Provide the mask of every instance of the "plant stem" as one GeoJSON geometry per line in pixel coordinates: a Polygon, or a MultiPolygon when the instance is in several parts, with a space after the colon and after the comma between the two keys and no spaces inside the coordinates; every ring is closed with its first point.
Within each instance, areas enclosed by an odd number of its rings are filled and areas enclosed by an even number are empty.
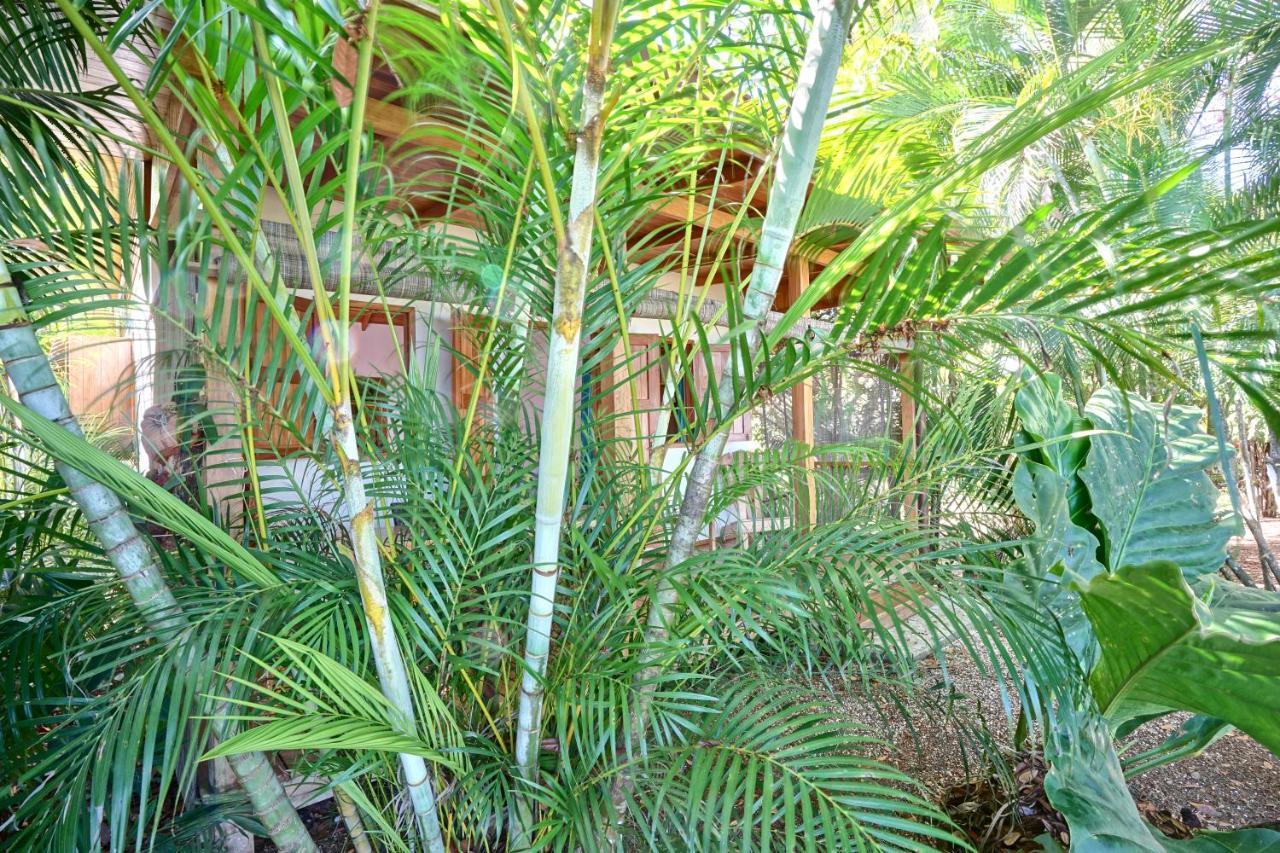
{"type": "MultiPolygon", "coordinates": [[[[813,171],[818,145],[852,16],[853,0],[822,0],[816,6],[807,48],[793,95],[757,251],[757,257],[743,301],[742,338],[733,344],[731,357],[718,384],[720,412],[733,410],[735,392],[751,369],[764,341],[763,323],[774,301],[813,171]]],[[[664,571],[649,607],[644,646],[649,657],[635,684],[637,695],[631,722],[630,752],[642,752],[649,719],[649,710],[663,666],[659,651],[668,640],[671,611],[676,599],[670,572],[692,555],[696,538],[702,526],[716,470],[728,437],[728,430],[717,430],[699,451],[687,480],[664,571]]],[[[619,772],[612,790],[616,816],[621,816],[631,772],[619,772]]],[[[616,831],[611,831],[609,842],[617,844],[616,831]]]]}
{"type": "MultiPolygon", "coordinates": [[[[186,620],[163,576],[157,555],[137,529],[117,494],[69,465],[57,461],[56,466],[91,531],[95,534],[138,610],[162,643],[178,642],[186,620]]],[[[0,359],[23,404],[79,438],[84,436],[30,323],[19,290],[0,259],[0,359]]],[[[229,763],[252,803],[255,813],[278,848],[289,853],[312,853],[316,848],[264,754],[254,751],[229,757],[229,763]]],[[[228,722],[215,718],[212,723],[213,736],[221,741],[228,735],[228,722]]]]}
{"type": "MultiPolygon", "coordinates": [[[[535,779],[544,695],[543,681],[551,648],[551,634],[559,568],[559,549],[569,459],[572,442],[576,384],[581,338],[581,320],[591,254],[599,160],[604,118],[602,107],[611,46],[618,8],[616,0],[597,0],[592,5],[590,39],[582,97],[581,127],[578,131],[565,237],[559,245],[552,324],[549,336],[535,515],[534,565],[532,574],[515,747],[518,769],[526,781],[535,779]]],[[[515,818],[515,848],[529,845],[533,819],[525,804],[515,818]]]]}
{"type": "Polygon", "coordinates": [[[335,803],[347,829],[351,844],[356,853],[374,853],[373,847],[370,841],[359,811],[351,797],[340,787],[334,787],[333,792],[335,803]]]}
{"type": "Polygon", "coordinates": [[[1219,450],[1220,463],[1234,514],[1250,529],[1258,545],[1261,570],[1265,588],[1272,589],[1272,581],[1268,573],[1275,559],[1269,564],[1265,557],[1271,556],[1262,531],[1256,520],[1246,516],[1242,506],[1238,485],[1232,468],[1231,457],[1227,444],[1226,432],[1221,411],[1213,383],[1211,371],[1199,326],[1192,323],[1191,332],[1205,389],[1211,425],[1216,436],[1219,450]]]}
{"type": "MultiPolygon", "coordinates": [[[[348,519],[355,569],[381,690],[397,711],[393,725],[406,734],[416,734],[416,720],[408,673],[390,616],[373,506],[367,495],[352,410],[351,353],[349,333],[355,222],[365,116],[379,0],[370,0],[363,13],[351,109],[344,187],[344,205],[340,237],[340,271],[335,335],[330,337],[329,380],[337,395],[330,409],[332,420],[330,442],[339,462],[343,501],[348,519]]],[[[419,833],[428,851],[444,853],[445,849],[430,772],[424,757],[400,752],[399,759],[419,833]]],[[[327,302],[327,296],[317,290],[317,302],[327,302]]],[[[315,254],[314,241],[308,241],[310,252],[315,254]]],[[[309,211],[295,211],[300,218],[309,211]]]]}
{"type": "Polygon", "coordinates": [[[1260,515],[1253,477],[1253,463],[1244,414],[1244,400],[1238,398],[1235,409],[1235,416],[1240,443],[1239,448],[1241,467],[1244,484],[1245,507],[1248,513],[1243,518],[1258,548],[1259,563],[1265,589],[1275,589],[1275,582],[1280,582],[1280,565],[1270,547],[1260,523],[1260,515]]]}

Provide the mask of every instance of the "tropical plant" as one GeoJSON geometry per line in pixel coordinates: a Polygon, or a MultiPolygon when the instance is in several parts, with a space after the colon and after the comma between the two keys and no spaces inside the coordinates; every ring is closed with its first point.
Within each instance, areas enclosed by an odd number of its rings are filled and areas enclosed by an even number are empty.
{"type": "MultiPolygon", "coordinates": [[[[97,539],[147,627],[162,644],[180,642],[185,627],[182,610],[163,577],[161,565],[153,549],[133,523],[119,497],[106,486],[71,465],[58,462],[57,471],[82,518],[97,539]]],[[[39,421],[29,428],[60,430],[83,441],[83,435],[27,318],[20,291],[0,259],[0,360],[29,417],[39,421]]],[[[231,765],[258,815],[281,850],[304,851],[316,849],[263,754],[246,751],[235,755],[231,765]]],[[[230,733],[227,721],[215,720],[211,728],[213,738],[223,739],[230,733]]],[[[74,823],[58,828],[65,846],[74,845],[74,823]]],[[[91,813],[100,813],[105,805],[100,798],[90,799],[91,813]]],[[[270,573],[258,572],[250,576],[256,583],[271,582],[270,573]]],[[[125,823],[117,821],[115,832],[121,834],[125,823]]]]}
{"type": "MultiPolygon", "coordinates": [[[[31,332],[93,311],[130,318],[143,307],[169,369],[197,485],[174,495],[51,421],[26,392],[2,401],[11,448],[0,515],[5,555],[34,555],[9,576],[4,606],[6,839],[14,849],[92,849],[105,822],[112,850],[179,842],[227,820],[282,841],[279,822],[196,783],[204,759],[289,754],[284,773],[332,792],[356,833],[387,849],[926,849],[960,840],[922,788],[877,758],[879,740],[832,710],[836,697],[878,679],[910,681],[915,654],[955,641],[1032,715],[1093,702],[1117,724],[1188,700],[1156,690],[1135,707],[1112,602],[1148,596],[1164,604],[1170,630],[1144,635],[1143,653],[1203,654],[1187,629],[1219,651],[1257,640],[1259,599],[1202,590],[1227,531],[1209,506],[1188,507],[1188,547],[1172,555],[1186,579],[1126,569],[1154,526],[1147,485],[1205,498],[1211,447],[1179,407],[1171,452],[1161,407],[1104,391],[1083,415],[1128,434],[1120,400],[1141,415],[1137,440],[1092,431],[1054,393],[1033,413],[1024,390],[1020,466],[1008,465],[1014,398],[1004,361],[1067,360],[1080,397],[1104,380],[1185,393],[1191,308],[1232,321],[1275,288],[1275,218],[1243,212],[1223,224],[1157,215],[1201,173],[1182,162],[1139,184],[1083,193],[1076,164],[1037,202],[971,217],[994,177],[1150,96],[1189,91],[1228,58],[1251,62],[1267,52],[1232,37],[1154,39],[1108,4],[1106,49],[1019,93],[981,133],[958,134],[905,169],[896,152],[853,158],[847,145],[875,94],[849,80],[903,21],[897,5],[820,2],[812,12],[753,2],[511,3],[202,2],[87,4],[56,0],[31,19],[69,69],[93,55],[115,82],[100,112],[143,122],[142,164],[56,143],[73,130],[100,142],[124,136],[85,115],[45,127],[40,103],[0,92],[31,121],[4,114],[2,249],[22,289],[22,354],[39,355],[31,332]],[[729,428],[743,413],[832,367],[876,375],[911,397],[928,428],[899,442],[788,445],[720,460],[729,428]],[[125,508],[184,627],[170,643],[119,593],[115,541],[94,535],[65,487],[83,483],[125,508]],[[445,344],[395,343],[382,376],[356,370],[358,322],[433,317],[445,304],[459,333],[445,344]],[[822,515],[708,549],[692,545],[715,519],[771,490],[770,513],[814,499],[822,515]],[[771,312],[782,269],[813,252],[825,265],[785,312],[771,312]],[[653,363],[665,374],[661,400],[642,405],[634,387],[653,363]],[[848,203],[839,195],[865,179],[894,191],[848,203]],[[910,350],[911,373],[886,370],[884,350],[910,350]],[[636,319],[659,324],[660,343],[632,340],[636,319]],[[459,407],[440,393],[448,356],[459,407]],[[139,59],[149,78],[132,80],[121,57],[139,59]],[[1025,519],[1037,526],[1020,571],[1025,519]],[[1054,582],[1060,561],[1081,589],[1054,582]],[[654,210],[685,213],[657,228],[654,210]]],[[[1267,329],[1206,336],[1206,360],[1266,414],[1277,391],[1267,329]]],[[[1193,708],[1269,736],[1265,723],[1212,697],[1193,708]]],[[[42,66],[15,60],[0,84],[16,85],[42,66]]],[[[1111,769],[1110,737],[1078,766],[1111,769]]],[[[23,31],[10,3],[3,32],[23,31]]]]}
{"type": "MultiPolygon", "coordinates": [[[[1099,390],[1079,414],[1063,400],[1058,376],[1030,377],[1015,399],[1025,444],[1014,479],[1019,506],[1035,525],[1025,572],[1012,573],[1058,613],[1088,686],[1087,698],[1070,697],[1047,750],[1052,770],[1046,784],[1050,797],[1072,823],[1074,843],[1122,836],[1120,825],[1134,826],[1137,810],[1126,802],[1110,736],[1174,711],[1187,710],[1197,715],[1156,754],[1145,754],[1132,770],[1144,771],[1205,746],[1233,724],[1275,751],[1280,750],[1279,707],[1280,595],[1213,580],[1226,559],[1226,543],[1234,525],[1217,511],[1217,490],[1205,470],[1220,459],[1216,439],[1198,430],[1203,413],[1191,407],[1155,404],[1109,387],[1099,390]]],[[[1142,829],[1142,848],[1162,849],[1142,829]]],[[[1208,850],[1234,841],[1204,839],[1208,850]]]]}

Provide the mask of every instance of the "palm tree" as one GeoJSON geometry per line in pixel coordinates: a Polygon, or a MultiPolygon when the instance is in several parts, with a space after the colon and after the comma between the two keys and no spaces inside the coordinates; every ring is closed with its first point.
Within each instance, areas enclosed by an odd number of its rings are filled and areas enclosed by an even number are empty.
{"type": "MultiPolygon", "coordinates": [[[[757,260],[741,303],[742,339],[733,342],[734,357],[719,380],[720,395],[716,406],[723,411],[733,409],[738,391],[752,372],[763,343],[763,322],[776,296],[810,179],[853,11],[852,3],[838,2],[815,6],[807,51],[794,92],[761,233],[757,260]]],[[[727,442],[727,433],[719,429],[702,445],[688,475],[666,558],[668,571],[676,568],[690,558],[705,517],[715,472],[727,442]]],[[[661,580],[648,611],[645,644],[658,649],[668,640],[670,611],[678,595],[672,583],[661,580]]],[[[632,749],[643,744],[648,723],[648,707],[662,668],[652,660],[637,678],[638,699],[632,723],[632,749]]],[[[615,800],[620,799],[628,774],[623,773],[615,785],[615,800]]]]}
{"type": "MultiPolygon", "coordinates": [[[[116,494],[71,464],[58,463],[58,474],[121,580],[139,613],[161,643],[182,642],[185,626],[181,608],[162,575],[158,557],[136,527],[116,494]]],[[[5,307],[0,314],[0,360],[23,405],[35,416],[81,440],[83,435],[27,318],[20,291],[0,259],[0,300],[5,307]]],[[[233,757],[232,768],[273,840],[281,850],[305,852],[316,849],[271,767],[262,753],[246,752],[233,757]]],[[[225,739],[230,729],[225,722],[218,720],[212,728],[215,739],[225,739]]]]}
{"type": "MultiPolygon", "coordinates": [[[[984,180],[1034,151],[1093,128],[1128,98],[1187,87],[1239,45],[1128,38],[1029,91],[983,134],[934,146],[924,169],[894,149],[852,160],[844,142],[868,108],[851,78],[893,45],[894,9],[834,4],[807,14],[763,4],[503,4],[267,5],[177,4],[143,89],[117,73],[117,83],[158,141],[145,152],[175,175],[155,233],[109,180],[80,210],[93,239],[66,238],[69,200],[32,182],[4,233],[38,325],[126,302],[106,260],[151,268],[157,306],[186,302],[182,336],[204,377],[196,425],[208,436],[193,507],[5,398],[15,463],[0,511],[0,546],[33,557],[7,593],[0,652],[15,674],[4,728],[16,847],[85,836],[85,821],[54,803],[107,804],[113,849],[202,833],[213,820],[244,819],[242,802],[189,795],[201,758],[288,751],[294,774],[322,781],[349,803],[372,842],[390,848],[709,849],[717,846],[924,849],[957,840],[947,819],[912,780],[874,758],[880,742],[835,711],[838,697],[874,679],[911,679],[914,653],[955,638],[1035,716],[1083,701],[1083,675],[1057,621],[1009,577],[1027,527],[1013,499],[1010,357],[1029,362],[1076,359],[1068,385],[1087,397],[1096,376],[1189,393],[1187,306],[1217,304],[1230,317],[1274,286],[1274,219],[1244,217],[1224,227],[1163,220],[1156,209],[1194,177],[1187,168],[1094,194],[1073,162],[1042,203],[978,216],[984,180]],[[907,343],[919,369],[893,378],[927,414],[918,442],[749,450],[720,465],[725,436],[739,415],[832,365],[885,377],[883,348],[907,343]],[[112,577],[75,517],[49,458],[100,483],[169,542],[156,570],[187,620],[185,645],[138,642],[150,630],[103,580],[112,577]],[[821,524],[776,529],[709,549],[689,546],[707,521],[782,485],[822,501],[821,524]],[[416,299],[450,304],[480,336],[437,343],[389,332],[384,375],[360,372],[357,317],[395,330],[433,317],[416,299]],[[772,312],[776,268],[805,252],[822,268],[785,311],[772,312]],[[181,735],[209,706],[245,726],[202,755],[181,735]],[[857,460],[856,476],[804,464],[836,451],[857,460]],[[900,510],[920,494],[938,496],[927,526],[900,510]],[[440,393],[439,370],[449,351],[462,406],[440,393]],[[181,122],[165,122],[144,94],[168,91],[181,122]],[[865,178],[894,191],[867,199],[848,191],[865,178]],[[727,340],[735,353],[720,374],[714,348],[727,340]],[[655,370],[665,391],[638,403],[655,370]]],[[[1260,402],[1274,397],[1259,336],[1205,337],[1207,361],[1260,402]]],[[[58,5],[105,67],[138,22],[58,5]]]]}
{"type": "MultiPolygon", "coordinates": [[[[611,45],[618,12],[617,3],[593,2],[587,60],[583,84],[581,125],[577,135],[572,188],[566,222],[551,208],[560,256],[557,265],[554,304],[546,366],[546,387],[542,414],[534,552],[534,561],[519,710],[519,727],[516,737],[516,758],[522,774],[531,781],[535,780],[542,714],[542,684],[551,647],[551,630],[558,575],[558,557],[568,467],[573,434],[574,394],[581,344],[582,316],[595,224],[597,172],[605,119],[602,107],[606,89],[611,45]]],[[[516,828],[517,844],[528,845],[532,827],[526,822],[516,828]]],[[[547,186],[547,200],[554,201],[556,186],[547,186]]]]}

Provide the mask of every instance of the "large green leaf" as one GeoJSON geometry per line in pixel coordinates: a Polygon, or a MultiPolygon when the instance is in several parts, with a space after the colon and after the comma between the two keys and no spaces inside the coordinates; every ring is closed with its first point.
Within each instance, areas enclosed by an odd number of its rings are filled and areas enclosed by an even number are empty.
{"type": "Polygon", "coordinates": [[[1013,479],[1013,491],[1016,505],[1035,525],[1033,561],[1040,573],[1065,570],[1070,579],[1086,582],[1106,570],[1097,560],[1098,540],[1089,530],[1075,523],[1071,516],[1070,497],[1070,478],[1047,466],[1024,459],[1020,462],[1013,479]]]}
{"type": "Polygon", "coordinates": [[[346,716],[322,714],[300,716],[269,720],[234,735],[205,753],[205,759],[263,750],[364,750],[391,753],[410,753],[440,763],[448,764],[448,759],[439,751],[415,737],[402,734],[387,722],[346,716]]]}
{"type": "Polygon", "coordinates": [[[1089,680],[1100,709],[1115,727],[1131,719],[1173,710],[1189,710],[1228,721],[1280,754],[1280,620],[1275,609],[1275,595],[1241,596],[1233,591],[1208,604],[1196,598],[1175,563],[1163,562],[1124,568],[1114,574],[1099,576],[1081,591],[1081,601],[1103,652],[1089,680]]]}
{"type": "Polygon", "coordinates": [[[168,530],[187,537],[205,552],[223,562],[245,579],[264,588],[276,587],[280,582],[272,571],[223,529],[165,489],[88,442],[16,401],[0,394],[0,407],[21,419],[27,431],[27,438],[32,439],[53,458],[78,470],[108,487],[133,509],[168,530]]]}
{"type": "Polygon", "coordinates": [[[1143,821],[1127,788],[1108,728],[1096,714],[1068,711],[1057,723],[1047,745],[1047,755],[1050,765],[1044,786],[1050,801],[1067,819],[1071,832],[1071,850],[1075,853],[1094,853],[1098,851],[1137,851],[1191,853],[1256,853],[1280,850],[1280,833],[1266,829],[1250,829],[1231,832],[1206,832],[1187,840],[1175,840],[1164,837],[1143,821]]]}
{"type": "Polygon", "coordinates": [[[1079,417],[1063,399],[1060,378],[1051,373],[1032,378],[1015,394],[1015,407],[1020,423],[1021,459],[1013,481],[1014,497],[1019,508],[1036,526],[1035,562],[1042,573],[1052,570],[1060,564],[1070,579],[1087,581],[1104,569],[1097,559],[1098,539],[1090,529],[1094,523],[1090,511],[1090,498],[1079,475],[1090,449],[1089,422],[1079,417]]]}
{"type": "Polygon", "coordinates": [[[1020,511],[1034,523],[1035,530],[1028,547],[1030,578],[1013,577],[1014,584],[1027,584],[1038,605],[1048,607],[1057,616],[1069,644],[1083,662],[1092,661],[1095,649],[1091,629],[1081,610],[1072,583],[1083,583],[1106,571],[1097,558],[1099,539],[1080,522],[1092,524],[1088,494],[1078,474],[1089,449],[1088,422],[1078,417],[1062,396],[1060,378],[1049,373],[1030,378],[1015,396],[1015,409],[1020,419],[1019,462],[1012,481],[1014,499],[1020,511]]]}
{"type": "Polygon", "coordinates": [[[1060,376],[1051,374],[1025,375],[1025,382],[1015,395],[1014,406],[1019,419],[1021,435],[1027,446],[1022,453],[1023,457],[1042,463],[1065,476],[1076,474],[1083,464],[1089,448],[1089,438],[1081,433],[1090,428],[1089,422],[1077,414],[1064,398],[1060,376]]]}
{"type": "Polygon", "coordinates": [[[1098,541],[1090,532],[1072,521],[1069,509],[1068,486],[1069,478],[1042,464],[1022,459],[1013,477],[1013,494],[1018,507],[1035,525],[1035,532],[1028,546],[1029,573],[1010,573],[1010,583],[1028,593],[1037,607],[1048,608],[1058,620],[1068,644],[1086,670],[1096,656],[1096,647],[1090,626],[1081,609],[1075,585],[1106,571],[1096,559],[1098,541]]]}
{"type": "Polygon", "coordinates": [[[1103,562],[1112,569],[1163,560],[1175,562],[1189,579],[1218,570],[1226,558],[1226,544],[1236,525],[1217,513],[1218,490],[1205,472],[1218,458],[1214,438],[1200,431],[1201,411],[1190,407],[1172,405],[1166,408],[1110,387],[1098,390],[1086,407],[1087,418],[1100,433],[1092,436],[1090,451],[1080,475],[1088,490],[1103,536],[1103,562]]]}

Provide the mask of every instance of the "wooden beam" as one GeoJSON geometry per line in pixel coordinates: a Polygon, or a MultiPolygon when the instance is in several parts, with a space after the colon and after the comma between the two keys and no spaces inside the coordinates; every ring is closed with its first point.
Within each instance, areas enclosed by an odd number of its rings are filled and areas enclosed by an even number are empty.
{"type": "MultiPolygon", "coordinates": [[[[460,415],[465,416],[476,388],[476,376],[473,371],[477,370],[481,353],[481,347],[477,337],[480,332],[476,316],[465,311],[455,308],[452,313],[451,343],[453,352],[452,399],[455,409],[460,415]]],[[[481,404],[487,399],[487,389],[482,389],[481,404]]]]}
{"type": "MultiPolygon", "coordinates": [[[[811,446],[815,443],[814,408],[814,381],[810,376],[791,388],[792,418],[792,439],[811,446]]],[[[800,523],[811,527],[817,523],[817,499],[815,469],[816,461],[812,455],[807,455],[802,463],[807,472],[805,479],[805,492],[797,507],[800,523]]],[[[791,305],[810,284],[810,263],[802,258],[792,257],[787,260],[785,271],[785,294],[788,300],[791,305]]]]}
{"type": "MultiPolygon", "coordinates": [[[[695,199],[691,206],[687,198],[677,197],[653,203],[649,209],[656,219],[672,222],[683,222],[690,218],[698,225],[706,224],[709,229],[727,231],[731,228],[735,219],[735,214],[721,208],[711,209],[703,200],[695,199]]],[[[833,262],[838,255],[836,250],[826,249],[809,259],[823,266],[833,262]]],[[[748,228],[740,227],[732,231],[732,237],[755,243],[756,234],[748,228]]]]}

